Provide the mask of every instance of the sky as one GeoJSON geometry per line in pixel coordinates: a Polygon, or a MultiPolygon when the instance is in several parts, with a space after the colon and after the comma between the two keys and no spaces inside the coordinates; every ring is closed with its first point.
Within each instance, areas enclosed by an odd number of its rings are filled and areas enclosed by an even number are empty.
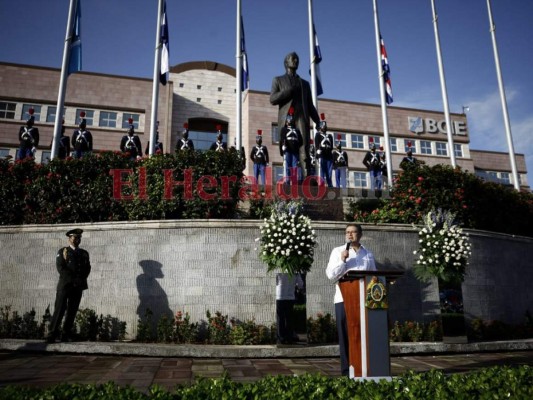
{"type": "MultiPolygon", "coordinates": [[[[449,108],[452,113],[463,113],[463,106],[468,106],[467,115],[472,149],[509,152],[497,78],[486,0],[435,0],[443,64],[446,81],[449,108]]],[[[314,19],[323,58],[320,66],[324,93],[320,98],[379,104],[380,100],[372,0],[313,0],[314,19]]],[[[394,106],[440,111],[444,110],[437,58],[431,0],[378,0],[380,30],[386,45],[391,72],[394,106]]],[[[153,70],[158,0],[81,0],[82,18],[81,33],[84,71],[118,75],[152,78],[153,70]]],[[[529,174],[533,182],[533,81],[531,74],[533,33],[533,0],[491,0],[498,49],[515,153],[525,155],[529,174]]],[[[308,0],[241,0],[250,76],[250,89],[269,92],[273,77],[284,73],[283,60],[287,52],[296,51],[300,57],[299,75],[309,80],[308,0]]],[[[69,0],[0,0],[0,61],[57,68],[61,67],[69,0]]],[[[171,66],[185,62],[209,60],[235,67],[236,60],[236,0],[167,0],[171,66]]]]}

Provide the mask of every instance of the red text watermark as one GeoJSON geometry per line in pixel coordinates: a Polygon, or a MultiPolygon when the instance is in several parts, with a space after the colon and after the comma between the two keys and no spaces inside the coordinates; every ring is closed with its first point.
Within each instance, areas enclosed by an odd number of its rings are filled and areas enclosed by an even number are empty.
{"type": "MultiPolygon", "coordinates": [[[[231,200],[235,198],[236,185],[239,184],[237,196],[240,200],[271,199],[275,196],[284,200],[294,200],[302,197],[308,200],[320,200],[324,198],[327,192],[324,180],[317,176],[308,176],[300,184],[297,179],[297,168],[291,168],[291,177],[279,179],[274,186],[271,167],[265,167],[265,185],[259,185],[254,176],[244,176],[240,178],[236,176],[223,176],[203,175],[195,179],[194,170],[190,168],[183,170],[183,180],[175,180],[174,169],[163,169],[163,176],[164,185],[162,197],[166,200],[174,200],[176,190],[182,190],[182,200],[193,200],[195,195],[203,201],[222,200],[231,200]]],[[[148,178],[146,167],[138,167],[137,191],[134,190],[134,182],[130,179],[134,173],[133,169],[111,169],[110,174],[113,178],[113,199],[121,201],[127,201],[136,199],[143,200],[148,200],[148,178]]]]}

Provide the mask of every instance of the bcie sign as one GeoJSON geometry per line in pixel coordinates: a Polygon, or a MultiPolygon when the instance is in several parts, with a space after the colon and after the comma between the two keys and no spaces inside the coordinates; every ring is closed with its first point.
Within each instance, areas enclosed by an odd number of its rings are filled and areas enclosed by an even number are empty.
{"type": "MultiPolygon", "coordinates": [[[[420,134],[424,133],[439,134],[447,134],[446,127],[446,120],[441,120],[437,121],[437,120],[429,118],[415,117],[408,117],[408,126],[410,131],[414,133],[420,134]]],[[[462,121],[452,121],[452,132],[454,135],[467,136],[467,131],[466,122],[462,121]]]]}

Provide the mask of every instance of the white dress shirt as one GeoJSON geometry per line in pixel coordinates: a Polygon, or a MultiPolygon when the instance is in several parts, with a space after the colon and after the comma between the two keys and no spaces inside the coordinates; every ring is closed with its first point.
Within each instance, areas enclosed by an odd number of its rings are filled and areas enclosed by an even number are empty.
{"type": "MultiPolygon", "coordinates": [[[[347,271],[352,270],[368,270],[373,271],[377,270],[373,254],[361,245],[357,252],[351,247],[349,250],[349,256],[344,263],[341,258],[342,253],[346,248],[346,244],[335,248],[332,250],[326,271],[326,275],[331,281],[338,282],[347,271]]],[[[343,302],[342,294],[338,283],[336,283],[336,290],[334,299],[334,303],[339,303],[343,302]]]]}

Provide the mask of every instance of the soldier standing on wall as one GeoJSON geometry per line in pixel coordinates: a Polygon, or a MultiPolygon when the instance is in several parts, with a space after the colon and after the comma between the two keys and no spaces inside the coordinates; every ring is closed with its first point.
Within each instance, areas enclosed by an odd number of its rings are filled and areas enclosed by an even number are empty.
{"type": "Polygon", "coordinates": [[[176,145],[176,152],[178,152],[182,150],[194,150],[194,145],[193,141],[189,138],[189,132],[188,123],[184,123],[183,128],[184,126],[184,130],[182,132],[182,138],[178,140],[178,141],[176,145]]]}
{"type": "Polygon", "coordinates": [[[17,159],[23,159],[27,157],[34,157],[36,152],[37,147],[39,143],[39,132],[38,128],[34,127],[34,108],[28,109],[29,117],[26,122],[25,126],[20,127],[19,134],[19,139],[20,145],[17,159]]]}
{"type": "Polygon", "coordinates": [[[74,131],[72,137],[72,146],[74,149],[74,158],[80,158],[89,153],[93,151],[93,140],[92,135],[90,131],[86,130],[86,125],[87,123],[85,117],[86,114],[83,110],[80,114],[80,118],[79,129],[74,131]]]}

